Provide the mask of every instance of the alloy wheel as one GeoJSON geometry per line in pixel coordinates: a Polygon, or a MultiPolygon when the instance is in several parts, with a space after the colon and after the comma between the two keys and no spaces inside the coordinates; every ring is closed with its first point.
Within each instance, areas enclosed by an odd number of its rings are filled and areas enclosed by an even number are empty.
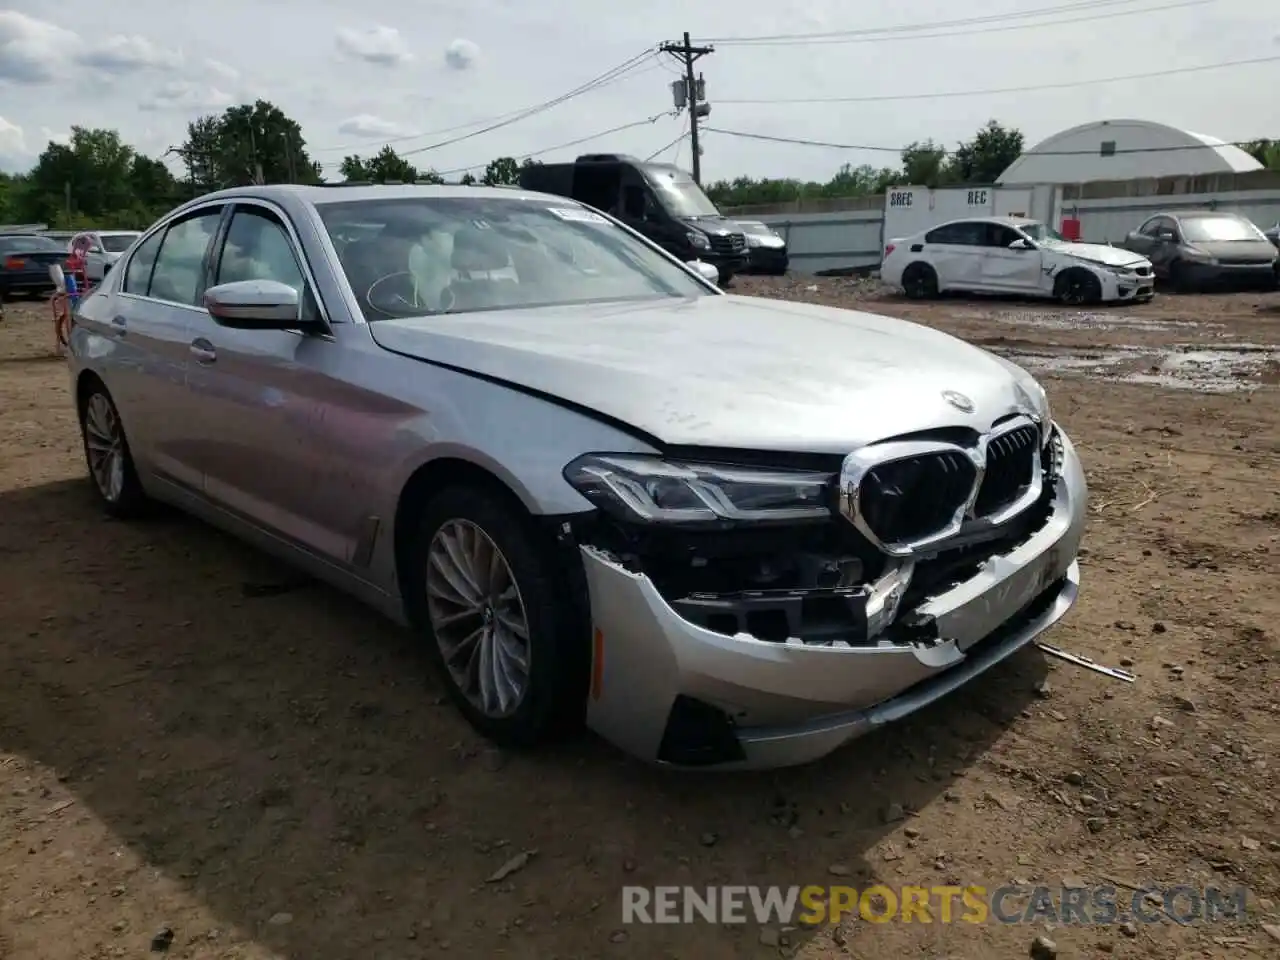
{"type": "Polygon", "coordinates": [[[426,590],[428,618],[445,665],[458,690],[484,715],[494,719],[510,716],[518,709],[528,688],[530,663],[529,623],[522,596],[506,557],[484,530],[468,520],[454,519],[442,524],[432,537],[427,553],[426,590]]]}
{"type": "Polygon", "coordinates": [[[86,407],[84,421],[85,442],[90,472],[100,493],[108,502],[116,503],[124,491],[126,458],[124,433],[117,413],[107,397],[101,393],[94,393],[90,398],[86,407]]]}

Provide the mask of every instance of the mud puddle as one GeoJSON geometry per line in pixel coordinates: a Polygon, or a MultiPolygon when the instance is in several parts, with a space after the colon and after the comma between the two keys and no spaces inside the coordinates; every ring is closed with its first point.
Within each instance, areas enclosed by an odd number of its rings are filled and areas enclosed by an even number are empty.
{"type": "Polygon", "coordinates": [[[1009,326],[1064,331],[1093,331],[1122,330],[1152,332],[1180,332],[1187,333],[1198,330],[1220,330],[1225,327],[1222,323],[1176,318],[1147,318],[1116,312],[1046,312],[1023,310],[980,315],[975,314],[973,319],[984,319],[1009,326]]]}
{"type": "Polygon", "coordinates": [[[992,348],[998,353],[1032,371],[1082,376],[1105,381],[1135,383],[1207,393],[1226,393],[1256,390],[1263,385],[1280,385],[1280,347],[1256,344],[1206,347],[1196,344],[1181,344],[1170,347],[1122,346],[1085,350],[1054,346],[1033,350],[992,348]]]}

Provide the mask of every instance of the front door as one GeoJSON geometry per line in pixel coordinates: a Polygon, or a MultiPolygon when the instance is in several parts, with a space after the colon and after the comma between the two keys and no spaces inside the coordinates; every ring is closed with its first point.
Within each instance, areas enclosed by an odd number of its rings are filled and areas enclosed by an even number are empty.
{"type": "Polygon", "coordinates": [[[1043,256],[1040,250],[1032,245],[1025,249],[1010,249],[1010,244],[1027,238],[1012,228],[999,223],[987,223],[986,228],[986,248],[982,259],[983,287],[995,291],[1020,292],[1033,292],[1042,285],[1042,266],[1043,256]]]}
{"type": "MultiPolygon", "coordinates": [[[[220,326],[206,314],[192,342],[201,354],[191,366],[187,384],[200,411],[198,462],[203,472],[205,493],[211,501],[328,559],[352,563],[371,497],[350,447],[358,441],[339,413],[348,404],[338,367],[344,354],[336,338],[293,331],[236,330],[220,326]]],[[[302,269],[303,256],[280,212],[264,205],[236,202],[221,248],[213,259],[211,285],[254,279],[270,279],[293,286],[303,298],[305,311],[318,318],[321,311],[302,269]]],[[[361,335],[365,328],[345,323],[340,332],[350,338],[361,335]]]]}

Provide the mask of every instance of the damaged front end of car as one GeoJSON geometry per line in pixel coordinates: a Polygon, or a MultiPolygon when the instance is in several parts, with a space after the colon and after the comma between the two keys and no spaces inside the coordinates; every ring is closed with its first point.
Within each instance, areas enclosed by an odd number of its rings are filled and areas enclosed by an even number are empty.
{"type": "Polygon", "coordinates": [[[1067,439],[1053,425],[1014,414],[983,434],[961,429],[930,431],[871,445],[843,458],[797,456],[755,467],[748,457],[591,455],[566,467],[565,478],[598,508],[568,524],[584,568],[595,645],[587,722],[606,738],[647,759],[683,766],[777,767],[816,758],[899,712],[902,697],[950,675],[924,703],[964,681],[962,674],[988,656],[983,644],[1010,620],[1035,624],[1038,603],[1072,571],[1083,518],[1083,476],[1067,439]]]}

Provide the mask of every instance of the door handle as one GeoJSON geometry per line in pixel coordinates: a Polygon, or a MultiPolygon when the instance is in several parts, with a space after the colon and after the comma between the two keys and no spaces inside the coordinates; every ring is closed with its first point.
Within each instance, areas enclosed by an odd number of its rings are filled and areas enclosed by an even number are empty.
{"type": "Polygon", "coordinates": [[[202,338],[198,338],[190,344],[190,353],[194,356],[198,363],[207,364],[215,362],[217,357],[216,352],[213,346],[207,339],[202,338]]]}
{"type": "Polygon", "coordinates": [[[127,332],[127,323],[126,318],[122,315],[117,315],[112,317],[110,322],[113,333],[118,336],[124,336],[127,332]]]}

